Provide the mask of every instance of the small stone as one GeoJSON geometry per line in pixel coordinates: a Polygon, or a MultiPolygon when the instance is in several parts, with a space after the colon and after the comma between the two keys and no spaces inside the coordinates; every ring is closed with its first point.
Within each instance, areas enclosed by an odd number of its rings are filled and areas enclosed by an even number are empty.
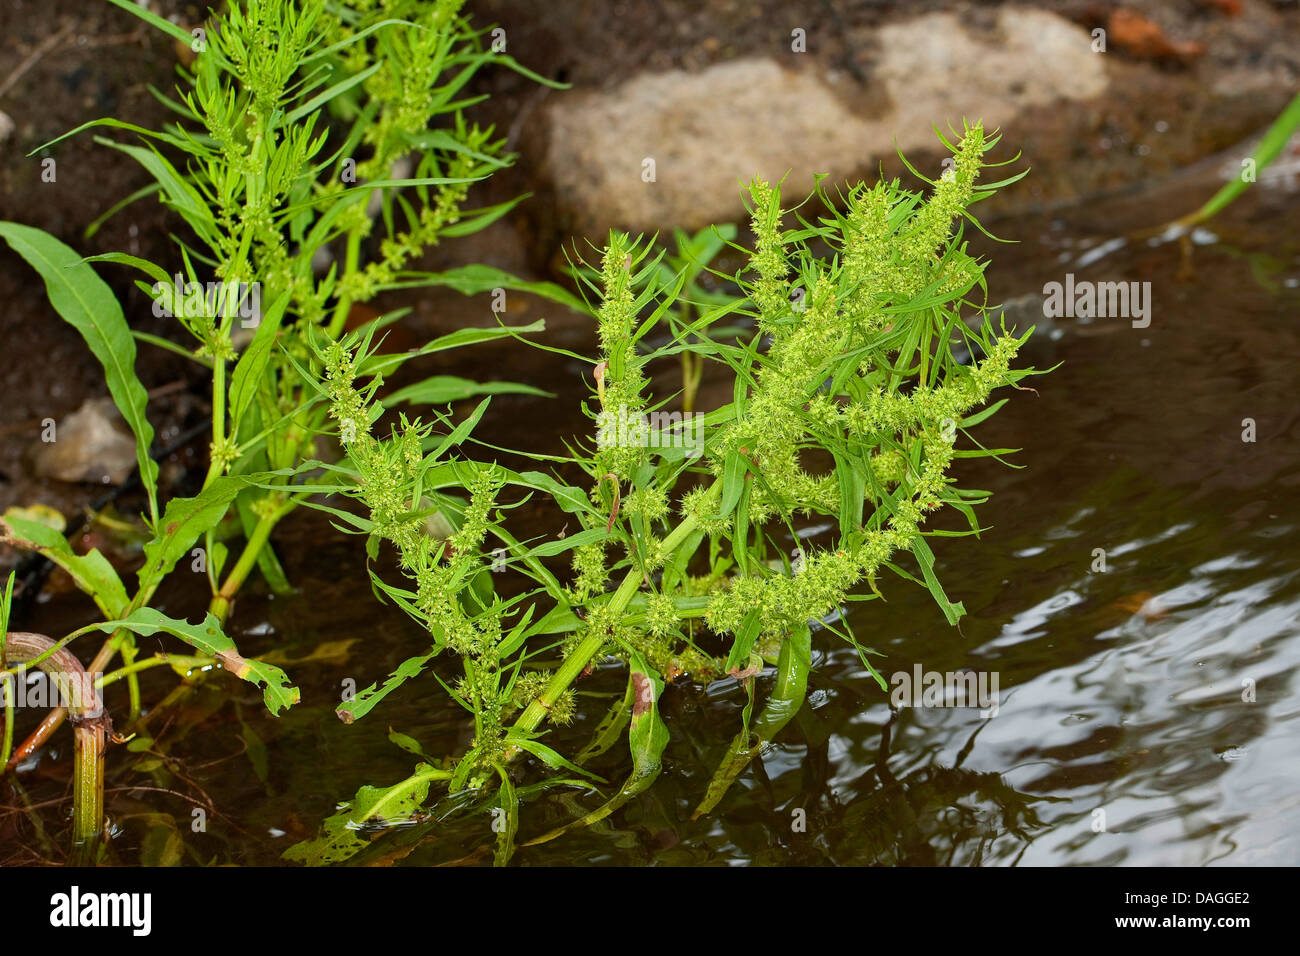
{"type": "Polygon", "coordinates": [[[53,441],[48,442],[38,439],[31,448],[35,472],[41,477],[70,482],[90,482],[115,485],[124,482],[136,465],[136,446],[134,438],[122,425],[122,420],[110,398],[88,399],[80,408],[56,424],[53,441]]]}

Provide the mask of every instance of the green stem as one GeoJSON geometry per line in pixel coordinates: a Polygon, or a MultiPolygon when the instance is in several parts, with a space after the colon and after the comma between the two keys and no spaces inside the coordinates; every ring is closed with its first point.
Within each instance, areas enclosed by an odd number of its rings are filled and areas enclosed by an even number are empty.
{"type": "Polygon", "coordinates": [[[129,706],[129,719],[133,721],[138,717],[141,707],[139,684],[136,672],[132,667],[136,660],[136,649],[134,640],[128,639],[123,641],[121,648],[121,655],[127,677],[129,706]]]}
{"type": "Polygon", "coordinates": [[[0,770],[7,767],[11,757],[13,741],[13,731],[15,719],[14,693],[16,686],[16,682],[10,675],[6,675],[0,679],[0,693],[4,693],[5,709],[5,724],[2,747],[0,745],[0,770]]]}
{"type": "Polygon", "coordinates": [[[278,522],[293,505],[287,503],[278,505],[261,516],[248,537],[244,548],[238,560],[210,604],[209,611],[221,621],[225,621],[234,597],[254,567],[263,548],[266,544],[272,531],[278,522]]]}
{"type": "Polygon", "coordinates": [[[212,442],[210,466],[201,490],[206,490],[224,469],[220,452],[223,448],[225,440],[226,363],[223,358],[214,358],[213,369],[212,404],[212,442]]]}
{"type": "Polygon", "coordinates": [[[184,664],[192,668],[200,668],[218,663],[214,658],[184,655],[158,654],[152,657],[142,659],[104,675],[96,681],[96,686],[101,689],[115,682],[156,666],[184,664]]]}
{"type": "Polygon", "coordinates": [[[111,725],[91,676],[72,653],[44,635],[25,632],[9,632],[6,636],[5,647],[7,659],[19,662],[33,662],[56,681],[62,695],[68,698],[67,705],[74,717],[75,757],[73,823],[74,848],[83,858],[92,851],[102,829],[103,817],[103,757],[108,729],[111,725]]]}
{"type": "MultiPolygon", "coordinates": [[[[340,278],[345,279],[355,273],[359,262],[361,231],[358,227],[349,232],[347,241],[344,268],[340,278]]],[[[327,331],[331,339],[337,340],[343,331],[351,309],[352,301],[351,297],[345,296],[339,299],[327,331]]]]}
{"type": "Polygon", "coordinates": [[[91,727],[79,726],[75,728],[75,757],[73,827],[74,846],[80,850],[83,859],[89,855],[85,851],[94,846],[100,835],[104,818],[103,807],[103,786],[105,731],[101,723],[91,727]]]}
{"type": "Polygon", "coordinates": [[[703,366],[703,359],[687,351],[682,351],[681,358],[683,389],[682,394],[682,411],[688,414],[694,412],[695,402],[702,376],[703,366]]]}
{"type": "MultiPolygon", "coordinates": [[[[514,727],[526,732],[534,731],[545,718],[553,705],[584,670],[592,658],[608,640],[608,634],[590,632],[566,658],[538,697],[532,701],[516,721],[514,727]]],[[[625,611],[645,578],[640,565],[633,565],[609,602],[608,608],[615,620],[625,611]]],[[[696,529],[695,515],[687,515],[662,542],[665,553],[672,554],[696,529]]],[[[722,482],[718,480],[711,486],[702,503],[709,506],[720,495],[722,482]]]]}

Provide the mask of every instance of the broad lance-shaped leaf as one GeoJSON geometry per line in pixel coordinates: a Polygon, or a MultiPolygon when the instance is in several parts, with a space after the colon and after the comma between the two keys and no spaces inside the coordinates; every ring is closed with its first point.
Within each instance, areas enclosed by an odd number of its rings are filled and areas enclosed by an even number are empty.
{"type": "Polygon", "coordinates": [[[156,587],[181,558],[188,555],[191,548],[198,539],[222,520],[238,493],[248,482],[244,476],[227,476],[215,480],[200,494],[192,498],[170,499],[161,520],[155,527],[155,537],[144,545],[145,564],[137,571],[141,590],[149,591],[156,587]]]}
{"type": "Polygon", "coordinates": [[[327,865],[344,861],[369,845],[370,840],[364,835],[363,827],[375,828],[403,823],[424,803],[432,780],[450,778],[450,772],[436,769],[426,764],[420,764],[413,775],[387,788],[361,787],[348,808],[325,819],[317,838],[296,843],[281,855],[284,859],[314,866],[327,865]]]}
{"type": "Polygon", "coordinates": [[[288,676],[279,667],[259,661],[247,659],[240,655],[232,639],[225,635],[217,618],[209,612],[201,624],[196,625],[169,617],[152,608],[147,607],[138,609],[125,618],[97,625],[98,630],[109,632],[123,628],[144,636],[150,636],[160,631],[173,635],[199,650],[216,658],[224,668],[236,676],[262,688],[267,709],[274,715],[298,702],[300,698],[299,690],[290,684],[288,676]]]}
{"type": "Polygon", "coordinates": [[[726,457],[724,465],[723,488],[719,514],[722,518],[728,517],[739,501],[744,487],[748,469],[748,460],[739,452],[731,452],[726,457]]]}
{"type": "Polygon", "coordinates": [[[394,672],[380,685],[373,684],[358,693],[349,701],[344,702],[336,710],[336,714],[345,724],[350,724],[367,713],[392,691],[406,681],[419,675],[425,666],[435,655],[431,653],[410,658],[402,662],[394,672]]]}
{"type": "Polygon", "coordinates": [[[567,513],[581,513],[593,510],[586,492],[574,486],[564,485],[542,472],[529,471],[510,476],[512,480],[520,485],[542,491],[550,495],[561,509],[567,513]]]}
{"type": "Polygon", "coordinates": [[[795,715],[804,704],[811,661],[811,631],[805,624],[793,632],[783,641],[777,666],[777,679],[763,711],[747,732],[743,731],[734,739],[710,782],[704,798],[692,815],[692,819],[698,819],[714,808],[752,758],[763,751],[774,738],[795,715]]]}
{"type": "Polygon", "coordinates": [[[0,236],[43,277],[50,303],[63,319],[76,329],[104,369],[106,383],[113,401],[135,436],[140,479],[149,500],[151,516],[157,515],[157,465],[149,455],[155,435],[146,415],[147,392],[135,374],[136,346],[121,308],[110,288],[74,250],[43,231],[11,222],[0,222],[0,236]]]}
{"type": "Polygon", "coordinates": [[[669,740],[669,732],[659,713],[658,702],[665,684],[658,674],[648,666],[640,654],[634,653],[630,657],[629,691],[632,701],[632,713],[628,731],[629,746],[633,761],[633,770],[618,792],[602,806],[577,820],[523,844],[527,846],[539,844],[556,838],[567,832],[599,822],[650,787],[662,770],[662,754],[669,740]]]}
{"type": "Polygon", "coordinates": [[[426,754],[418,741],[414,738],[408,735],[395,731],[390,728],[388,736],[389,740],[400,748],[422,759],[427,760],[433,759],[426,754]]]}
{"type": "Polygon", "coordinates": [[[70,575],[78,588],[91,597],[107,617],[115,618],[124,614],[130,603],[125,587],[114,568],[96,548],[83,555],[74,554],[63,534],[46,525],[7,513],[0,521],[0,527],[6,527],[15,544],[38,552],[63,569],[70,575]]]}

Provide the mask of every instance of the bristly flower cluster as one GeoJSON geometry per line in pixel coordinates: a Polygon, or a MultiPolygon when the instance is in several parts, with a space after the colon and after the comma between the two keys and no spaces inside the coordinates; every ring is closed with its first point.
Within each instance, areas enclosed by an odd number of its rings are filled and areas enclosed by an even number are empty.
{"type": "MultiPolygon", "coordinates": [[[[439,460],[440,447],[428,452],[433,427],[401,415],[386,439],[372,435],[372,424],[384,411],[373,397],[383,380],[377,376],[358,387],[358,370],[371,355],[367,338],[325,344],[317,353],[323,367],[330,416],[339,425],[339,437],[348,457],[341,467],[355,482],[349,493],[365,504],[370,520],[353,520],[375,542],[386,541],[394,546],[402,572],[412,585],[405,589],[383,581],[372,571],[376,586],[425,627],[431,638],[430,658],[447,648],[461,657],[466,675],[457,684],[454,697],[474,715],[477,731],[472,769],[490,769],[504,753],[504,718],[533,700],[549,675],[543,670],[521,674],[518,661],[505,673],[502,647],[504,604],[484,595],[481,583],[493,559],[484,549],[487,538],[500,522],[493,510],[508,473],[488,464],[439,460]],[[437,489],[452,483],[466,489],[468,501],[440,494],[437,489]],[[436,529],[451,527],[444,536],[436,529]]],[[[568,693],[551,711],[554,718],[564,723],[573,711],[573,695],[568,693]]],[[[382,699],[391,685],[363,691],[364,711],[382,699]]]]}
{"type": "Polygon", "coordinates": [[[748,520],[755,525],[816,513],[838,517],[842,536],[834,548],[808,554],[795,575],[768,573],[759,566],[713,598],[707,617],[711,629],[730,634],[757,608],[759,634],[777,636],[834,611],[854,584],[874,576],[896,550],[912,548],[926,515],[958,499],[948,486],[957,425],[999,385],[1010,384],[1009,367],[1023,339],[988,332],[977,343],[984,357],[968,369],[952,359],[951,339],[968,333],[954,306],[979,282],[983,268],[966,253],[951,228],[974,198],[974,185],[987,145],[980,127],[975,125],[956,148],[954,168],[937,182],[929,200],[920,203],[899,191],[897,183],[860,186],[848,195],[846,215],[835,217],[819,235],[841,254],[828,262],[811,255],[805,240],[790,243],[781,232],[780,192],[759,179],[752,186],[756,243],[747,290],[770,343],[756,371],[753,389],[731,423],[723,428],[710,463],[714,476],[725,476],[728,460],[740,455],[755,478],[747,492],[748,520]],[[801,454],[810,449],[830,451],[835,469],[809,472],[801,454]]]}
{"type": "MultiPolygon", "coordinates": [[[[638,348],[672,300],[673,290],[655,281],[657,262],[644,242],[613,234],[590,286],[601,298],[596,314],[602,351],[596,370],[597,415],[643,415],[654,403],[646,395],[648,363],[686,347],[731,367],[739,382],[733,404],[708,414],[705,453],[698,467],[659,449],[600,441],[589,466],[592,499],[623,532],[623,559],[609,562],[610,539],[575,550],[572,599],[593,609],[607,599],[604,582],[619,569],[635,569],[645,577],[644,616],[623,614],[604,651],[633,649],[675,674],[686,656],[698,677],[718,676],[724,668],[699,650],[692,620],[702,615],[710,631],[746,645],[726,656],[733,667],[755,647],[774,657],[785,634],[832,613],[861,581],[872,581],[897,551],[913,550],[928,583],[931,555],[920,534],[926,516],[948,503],[970,516],[977,497],[954,488],[949,473],[960,428],[995,388],[1029,374],[1010,370],[1023,337],[970,328],[960,312],[983,308],[965,297],[982,283],[983,265],[967,254],[959,223],[980,196],[975,184],[990,142],[977,124],[966,129],[950,166],[927,198],[901,189],[896,181],[856,187],[844,198],[843,212],[787,232],[779,188],[757,178],[750,187],[754,244],[746,267],[734,280],[744,298],[674,330],[673,340],[655,350],[638,348]],[[841,533],[831,546],[802,555],[797,568],[779,558],[789,550],[775,541],[774,530],[815,514],[833,517],[841,533]],[[741,309],[750,311],[759,334],[745,349],[709,339],[708,325],[741,309]],[[711,540],[706,608],[686,570],[702,540],[711,540]],[[692,526],[683,551],[668,554],[662,546],[674,508],[692,526]],[[956,359],[957,347],[978,357],[968,367],[956,359]],[[832,249],[831,257],[814,253],[813,243],[832,249]],[[702,472],[713,484],[688,477],[702,472]]],[[[961,607],[946,601],[935,580],[931,589],[951,619],[961,607]]],[[[599,615],[588,619],[587,630],[607,624],[599,615]]]]}

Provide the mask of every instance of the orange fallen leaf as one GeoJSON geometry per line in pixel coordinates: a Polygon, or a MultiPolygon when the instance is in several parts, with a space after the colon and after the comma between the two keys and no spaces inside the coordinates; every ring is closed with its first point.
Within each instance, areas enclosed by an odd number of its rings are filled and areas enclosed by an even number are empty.
{"type": "Polygon", "coordinates": [[[1228,16],[1233,17],[1240,15],[1242,11],[1241,0],[1204,0],[1210,5],[1218,9],[1228,16]]]}
{"type": "Polygon", "coordinates": [[[1108,20],[1107,31],[1111,41],[1134,56],[1151,59],[1177,59],[1184,62],[1204,54],[1204,46],[1190,41],[1171,41],[1158,25],[1133,11],[1121,8],[1112,12],[1108,20]]]}

